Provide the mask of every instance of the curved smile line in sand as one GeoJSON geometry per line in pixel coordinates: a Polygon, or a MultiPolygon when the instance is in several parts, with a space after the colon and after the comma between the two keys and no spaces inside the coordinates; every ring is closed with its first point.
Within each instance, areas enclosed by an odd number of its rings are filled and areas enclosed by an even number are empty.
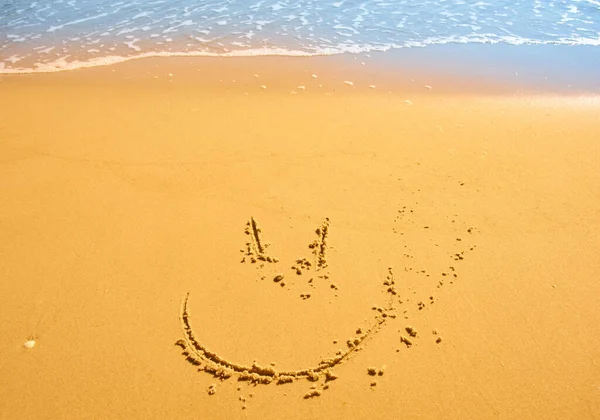
{"type": "Polygon", "coordinates": [[[335,357],[322,360],[314,367],[288,371],[279,371],[270,366],[266,367],[260,366],[254,363],[250,366],[231,362],[210,351],[197,340],[190,322],[190,316],[188,308],[189,291],[181,302],[180,319],[185,338],[177,341],[176,345],[182,348],[187,361],[194,365],[199,367],[198,371],[203,371],[223,380],[231,377],[234,373],[239,375],[238,380],[259,384],[268,384],[274,381],[278,384],[288,383],[298,379],[305,378],[314,382],[324,377],[326,382],[336,379],[336,375],[332,373],[331,369],[347,360],[357,351],[362,349],[361,345],[368,338],[377,332],[387,319],[387,313],[393,309],[393,293],[391,294],[388,307],[384,309],[375,317],[375,321],[368,329],[360,330],[360,336],[347,340],[348,350],[338,352],[335,357]]]}
{"type": "MultiPolygon", "coordinates": [[[[377,312],[372,324],[367,328],[357,328],[355,336],[348,339],[346,349],[337,351],[334,357],[324,358],[313,366],[294,370],[276,370],[273,363],[266,367],[258,365],[255,361],[252,365],[235,363],[209,350],[198,341],[191,325],[189,307],[189,291],[182,300],[180,311],[180,322],[185,337],[174,343],[180,347],[188,362],[198,367],[198,371],[209,373],[216,378],[223,380],[228,379],[235,374],[239,381],[245,381],[254,384],[269,384],[273,382],[280,384],[290,383],[297,379],[307,379],[314,382],[324,379],[323,390],[328,387],[327,382],[337,379],[332,369],[349,359],[358,351],[362,349],[366,340],[374,335],[388,319],[397,317],[393,313],[396,294],[393,270],[390,266],[383,285],[389,297],[387,308],[373,307],[377,312]]],[[[251,236],[245,247],[243,262],[260,263],[258,268],[262,269],[265,263],[277,263],[279,260],[266,254],[267,243],[261,240],[261,230],[253,217],[246,223],[245,234],[251,236]]],[[[323,222],[315,231],[317,237],[309,246],[314,257],[316,271],[324,270],[327,266],[326,252],[328,247],[327,243],[330,221],[326,217],[323,222]]],[[[299,275],[304,271],[310,270],[312,265],[306,258],[297,259],[292,269],[299,275]]],[[[282,273],[273,278],[275,283],[284,286],[282,273]]],[[[313,389],[305,398],[317,397],[320,391],[313,389]]],[[[330,278],[325,273],[317,277],[324,280],[330,278]]],[[[337,291],[337,286],[331,282],[330,288],[337,291]]],[[[309,298],[311,294],[302,294],[303,299],[309,298]]],[[[214,393],[214,389],[209,389],[210,396],[214,393]]],[[[313,284],[311,278],[308,284],[313,284]]]]}

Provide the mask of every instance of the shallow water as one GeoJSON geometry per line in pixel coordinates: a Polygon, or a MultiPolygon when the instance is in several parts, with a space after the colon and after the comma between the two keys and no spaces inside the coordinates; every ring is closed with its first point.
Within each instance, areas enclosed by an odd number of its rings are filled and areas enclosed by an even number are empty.
{"type": "Polygon", "coordinates": [[[0,72],[52,71],[117,62],[138,56],[175,55],[323,55],[350,52],[384,51],[390,49],[451,43],[478,43],[600,45],[600,0],[543,1],[539,0],[503,0],[471,1],[425,0],[418,2],[407,0],[341,0],[337,1],[245,0],[217,1],[163,0],[147,1],[61,0],[15,1],[6,0],[0,6],[0,72]]]}

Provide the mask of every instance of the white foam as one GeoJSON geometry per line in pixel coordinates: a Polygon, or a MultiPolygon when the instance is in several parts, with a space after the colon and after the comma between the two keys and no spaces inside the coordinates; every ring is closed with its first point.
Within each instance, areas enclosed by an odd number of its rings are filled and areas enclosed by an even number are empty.
{"type": "Polygon", "coordinates": [[[139,28],[135,27],[131,28],[125,28],[119,31],[116,35],[117,36],[119,36],[125,34],[131,33],[139,30],[139,28]]]}
{"type": "Polygon", "coordinates": [[[170,27],[162,31],[163,34],[176,32],[179,28],[187,26],[190,26],[194,24],[192,20],[186,20],[182,22],[181,22],[176,25],[170,27]]]}
{"type": "Polygon", "coordinates": [[[26,37],[18,35],[11,34],[7,34],[6,36],[9,40],[10,38],[12,42],[21,42],[26,40],[26,37]]]}
{"type": "Polygon", "coordinates": [[[75,20],[65,23],[61,25],[53,26],[52,26],[46,31],[51,33],[57,31],[55,30],[63,29],[64,27],[77,24],[107,16],[109,14],[105,13],[100,13],[100,14],[93,16],[75,20]]]}
{"type": "Polygon", "coordinates": [[[145,12],[141,12],[135,15],[131,18],[133,20],[138,19],[142,17],[147,17],[151,15],[151,13],[146,11],[145,12]]]}
{"type": "Polygon", "coordinates": [[[4,61],[8,62],[12,64],[16,63],[22,60],[26,56],[22,56],[14,55],[4,59],[4,61]]]}
{"type": "Polygon", "coordinates": [[[135,40],[129,41],[124,42],[124,44],[128,46],[129,48],[135,50],[133,51],[140,52],[141,50],[142,49],[138,46],[134,44],[140,40],[136,38],[135,40]]]}
{"type": "Polygon", "coordinates": [[[354,34],[358,34],[359,32],[355,29],[351,27],[340,24],[337,24],[333,26],[334,29],[338,29],[347,30],[353,32],[354,34]]]}
{"type": "Polygon", "coordinates": [[[260,48],[256,49],[234,51],[223,53],[199,52],[150,52],[129,56],[120,56],[114,55],[94,58],[84,61],[77,60],[67,61],[68,55],[59,58],[52,62],[44,63],[36,63],[34,69],[28,68],[6,68],[4,63],[0,63],[0,74],[17,74],[40,73],[48,73],[111,65],[128,61],[146,58],[169,57],[238,57],[261,56],[289,56],[302,57],[320,55],[328,55],[326,54],[313,54],[302,51],[289,50],[274,48],[260,48]]]}
{"type": "Polygon", "coordinates": [[[600,7],[600,0],[583,0],[583,1],[596,6],[600,7]]]}

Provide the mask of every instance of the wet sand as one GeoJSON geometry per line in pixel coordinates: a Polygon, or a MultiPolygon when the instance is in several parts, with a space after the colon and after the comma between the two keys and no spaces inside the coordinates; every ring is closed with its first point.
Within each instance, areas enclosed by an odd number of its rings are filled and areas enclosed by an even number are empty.
{"type": "Polygon", "coordinates": [[[509,93],[451,78],[416,79],[410,73],[384,77],[359,61],[346,58],[258,59],[154,59],[65,73],[0,78],[0,322],[3,338],[0,342],[0,418],[329,418],[444,418],[448,419],[535,418],[594,419],[600,415],[599,255],[600,199],[598,97],[509,93]]]}

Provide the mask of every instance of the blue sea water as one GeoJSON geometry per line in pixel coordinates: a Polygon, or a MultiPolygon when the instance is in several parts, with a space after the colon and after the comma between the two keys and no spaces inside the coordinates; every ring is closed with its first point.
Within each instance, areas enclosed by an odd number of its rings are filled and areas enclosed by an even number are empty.
{"type": "Polygon", "coordinates": [[[79,0],[0,0],[0,73],[43,71],[55,71],[118,62],[137,57],[183,55],[323,55],[366,52],[452,43],[593,45],[600,49],[600,0],[344,0],[79,0]]]}

